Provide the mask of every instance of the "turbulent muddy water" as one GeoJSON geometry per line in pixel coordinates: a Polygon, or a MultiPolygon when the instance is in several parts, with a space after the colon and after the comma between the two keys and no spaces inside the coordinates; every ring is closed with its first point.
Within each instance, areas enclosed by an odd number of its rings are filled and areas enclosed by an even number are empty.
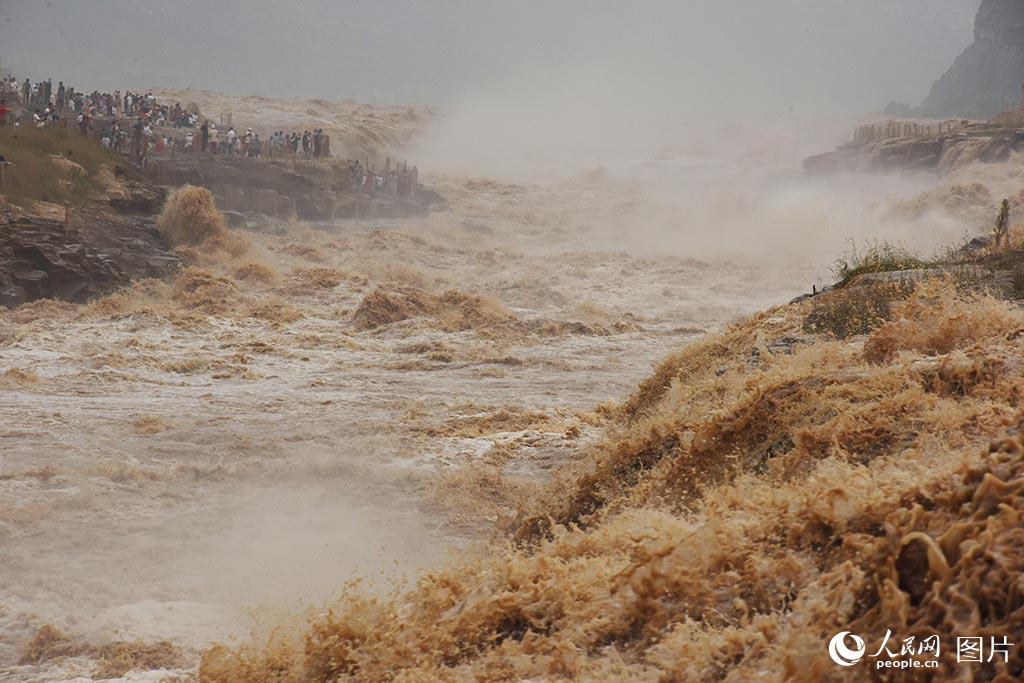
{"type": "MultiPolygon", "coordinates": [[[[437,175],[425,180],[447,197],[448,208],[416,221],[340,223],[334,227],[292,224],[285,235],[238,234],[243,246],[228,252],[194,252],[194,265],[167,283],[147,282],[83,307],[47,301],[0,314],[0,572],[0,668],[10,680],[49,680],[93,675],[96,649],[54,663],[23,663],[25,646],[47,623],[89,647],[120,641],[170,642],[182,651],[168,666],[186,673],[195,666],[197,649],[215,640],[238,642],[296,621],[303,609],[322,609],[348,580],[360,577],[381,591],[489,538],[496,524],[515,515],[518,497],[598,435],[602,403],[624,398],[666,353],[739,317],[807,290],[821,272],[822,258],[842,242],[848,217],[866,215],[854,198],[836,212],[828,190],[780,184],[774,193],[728,194],[719,176],[701,186],[690,167],[661,159],[635,169],[632,182],[605,168],[541,186],[437,175]],[[733,249],[694,222],[720,226],[748,245],[733,249]]],[[[915,191],[932,181],[907,181],[915,191]]]]}

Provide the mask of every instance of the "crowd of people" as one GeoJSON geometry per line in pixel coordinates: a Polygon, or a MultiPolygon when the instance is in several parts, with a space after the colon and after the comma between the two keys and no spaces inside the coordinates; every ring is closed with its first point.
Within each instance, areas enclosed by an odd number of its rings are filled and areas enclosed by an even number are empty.
{"type": "MultiPolygon", "coordinates": [[[[55,88],[51,79],[34,83],[27,78],[20,83],[13,75],[0,79],[0,126],[67,127],[73,122],[83,136],[95,136],[105,147],[130,156],[140,165],[145,165],[151,152],[158,154],[187,154],[194,153],[255,158],[297,158],[321,160],[332,156],[330,136],[321,129],[288,132],[279,130],[264,138],[250,128],[240,135],[230,124],[224,131],[188,107],[159,102],[154,94],[118,90],[112,93],[79,91],[59,81],[55,88]],[[179,131],[167,131],[168,126],[179,131]]],[[[358,161],[350,161],[348,167],[353,189],[396,196],[407,196],[415,192],[418,182],[418,169],[405,164],[392,168],[388,159],[382,172],[358,161]]]]}
{"type": "Polygon", "coordinates": [[[349,177],[351,181],[353,190],[361,190],[368,193],[404,197],[414,194],[418,186],[418,168],[414,166],[410,169],[407,163],[397,164],[392,168],[391,159],[386,159],[383,171],[378,171],[373,168],[358,161],[349,161],[349,177]]]}
{"type": "Polygon", "coordinates": [[[301,135],[297,132],[287,133],[283,131],[278,131],[271,135],[269,140],[272,150],[278,151],[283,155],[290,155],[297,156],[301,154],[306,159],[318,159],[331,156],[330,149],[330,137],[319,128],[312,131],[305,130],[301,135]]]}
{"type": "Polygon", "coordinates": [[[187,152],[200,151],[218,155],[260,158],[302,157],[306,159],[323,159],[331,156],[330,143],[330,136],[321,129],[310,131],[286,133],[282,130],[276,131],[264,139],[250,128],[243,134],[238,134],[230,124],[225,132],[218,129],[215,124],[205,120],[196,134],[185,136],[181,151],[187,152]]]}
{"type": "Polygon", "coordinates": [[[331,156],[330,137],[321,129],[294,132],[276,131],[266,140],[250,128],[240,135],[231,126],[219,131],[214,123],[200,119],[198,112],[177,103],[170,105],[159,102],[154,94],[125,91],[84,93],[59,81],[55,88],[52,79],[33,83],[27,78],[22,82],[11,76],[0,81],[0,125],[47,127],[54,126],[67,127],[72,120],[83,135],[95,135],[104,145],[126,154],[130,148],[133,155],[142,163],[150,151],[198,152],[257,158],[287,156],[320,159],[331,156]],[[153,131],[167,127],[185,130],[181,133],[157,135],[153,131]],[[13,115],[15,105],[25,112],[17,117],[13,115]],[[123,119],[136,119],[132,125],[124,126],[123,119]]]}
{"type": "Polygon", "coordinates": [[[187,110],[178,103],[172,106],[158,102],[153,93],[139,93],[128,90],[103,93],[95,90],[88,94],[58,81],[55,88],[51,79],[34,83],[27,78],[20,84],[13,75],[0,83],[0,106],[7,110],[5,118],[0,124],[20,126],[30,118],[31,124],[37,127],[59,126],[67,127],[69,120],[74,120],[84,135],[93,132],[100,137],[109,132],[106,128],[93,131],[94,121],[99,118],[114,121],[126,118],[140,118],[149,125],[161,127],[171,125],[178,128],[197,126],[198,114],[187,110]],[[12,120],[10,114],[15,103],[28,113],[12,120]]]}

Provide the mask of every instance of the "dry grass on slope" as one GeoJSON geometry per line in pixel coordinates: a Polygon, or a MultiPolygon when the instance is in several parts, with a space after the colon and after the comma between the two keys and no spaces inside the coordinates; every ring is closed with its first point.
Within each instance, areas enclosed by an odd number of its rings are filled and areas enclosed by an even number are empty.
{"type": "Polygon", "coordinates": [[[101,171],[113,168],[118,159],[117,155],[103,147],[96,139],[83,137],[72,131],[63,129],[39,129],[23,127],[19,128],[0,128],[0,152],[13,166],[4,169],[5,181],[0,193],[5,200],[23,206],[39,201],[62,204],[66,202],[76,205],[87,204],[100,195],[102,188],[98,175],[101,171]]]}

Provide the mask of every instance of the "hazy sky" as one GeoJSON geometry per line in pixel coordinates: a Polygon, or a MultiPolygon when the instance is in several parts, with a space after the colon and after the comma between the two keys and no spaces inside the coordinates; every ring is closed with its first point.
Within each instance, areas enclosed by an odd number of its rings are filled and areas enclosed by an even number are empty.
{"type": "Polygon", "coordinates": [[[592,98],[688,112],[744,108],[811,113],[857,113],[879,108],[893,98],[916,103],[971,39],[972,22],[979,0],[440,0],[13,0],[0,0],[0,60],[21,76],[61,79],[80,87],[117,88],[165,85],[286,96],[350,97],[389,102],[417,102],[445,105],[478,91],[555,92],[564,87],[587,91],[592,98]]]}

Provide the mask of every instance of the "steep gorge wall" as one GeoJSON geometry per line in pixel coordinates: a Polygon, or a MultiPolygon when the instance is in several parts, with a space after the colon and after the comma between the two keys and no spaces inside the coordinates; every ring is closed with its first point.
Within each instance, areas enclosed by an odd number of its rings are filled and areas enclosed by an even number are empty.
{"type": "Polygon", "coordinates": [[[936,82],[922,106],[923,113],[933,116],[957,116],[987,118],[1000,113],[1004,102],[1020,103],[1024,81],[1024,0],[982,0],[975,22],[975,40],[955,61],[951,68],[936,82]]]}

